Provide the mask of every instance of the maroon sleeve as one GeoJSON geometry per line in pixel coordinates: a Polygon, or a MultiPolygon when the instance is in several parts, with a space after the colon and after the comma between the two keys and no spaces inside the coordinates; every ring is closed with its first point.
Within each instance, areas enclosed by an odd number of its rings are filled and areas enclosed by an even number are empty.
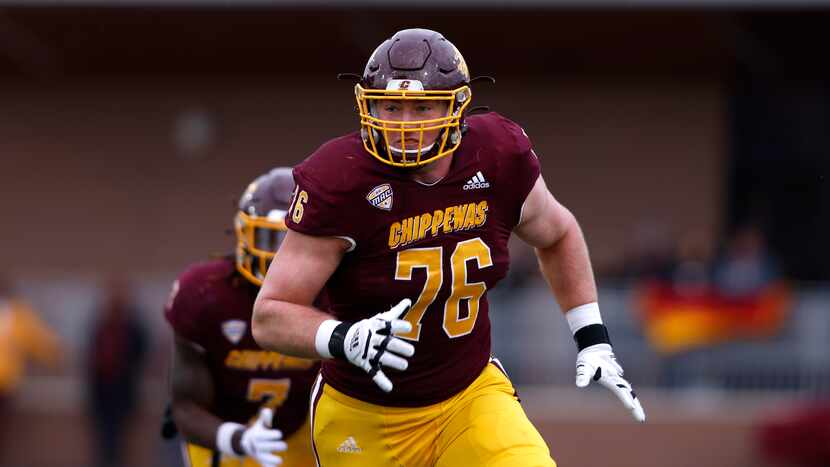
{"type": "Polygon", "coordinates": [[[507,138],[511,143],[504,146],[509,149],[501,156],[499,162],[500,168],[499,172],[503,181],[502,186],[508,187],[504,193],[504,201],[511,216],[509,220],[512,226],[518,225],[523,204],[536,182],[541,172],[540,163],[529,138],[522,128],[514,122],[499,115],[507,138]]]}
{"type": "Polygon", "coordinates": [[[354,174],[343,163],[345,158],[339,151],[337,144],[330,143],[323,146],[303,162],[294,168],[293,175],[297,188],[292,204],[289,209],[286,224],[291,229],[304,234],[315,236],[326,236],[347,237],[357,242],[360,236],[359,219],[354,213],[359,207],[350,204],[356,199],[350,177],[354,174]]]}
{"type": "Polygon", "coordinates": [[[173,284],[170,296],[165,306],[164,313],[166,319],[171,326],[176,335],[184,338],[194,343],[204,346],[203,337],[199,330],[199,321],[197,317],[200,311],[200,303],[198,290],[195,285],[186,274],[182,274],[173,284]]]}

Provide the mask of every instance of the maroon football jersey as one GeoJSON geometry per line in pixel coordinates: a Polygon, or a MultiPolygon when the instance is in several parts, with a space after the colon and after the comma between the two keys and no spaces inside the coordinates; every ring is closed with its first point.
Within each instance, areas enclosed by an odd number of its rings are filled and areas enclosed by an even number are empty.
{"type": "Polygon", "coordinates": [[[300,428],[307,416],[310,390],[319,368],[319,362],[291,357],[261,349],[253,338],[250,327],[253,306],[258,289],[237,273],[232,259],[228,258],[193,265],[180,276],[174,285],[170,300],[165,309],[165,316],[177,335],[195,344],[203,350],[214,382],[215,396],[214,414],[224,420],[247,424],[265,403],[275,409],[274,424],[287,437],[300,428]]]}
{"type": "Polygon", "coordinates": [[[389,309],[405,297],[414,302],[406,317],[414,325],[411,333],[401,336],[410,340],[417,349],[406,371],[384,370],[395,386],[391,393],[383,393],[362,370],[344,361],[330,360],[323,363],[323,378],[334,388],[353,397],[373,403],[396,406],[422,406],[445,400],[470,384],[478,376],[490,358],[490,325],[486,292],[505,276],[509,267],[508,238],[519,220],[523,203],[540,173],[539,163],[522,128],[494,112],[467,118],[468,130],[454,155],[448,176],[429,186],[411,180],[405,171],[378,162],[365,152],[358,132],[329,141],[293,170],[297,189],[287,224],[294,231],[316,236],[340,236],[354,244],[323,289],[332,313],[339,320],[356,321],[389,309]]]}

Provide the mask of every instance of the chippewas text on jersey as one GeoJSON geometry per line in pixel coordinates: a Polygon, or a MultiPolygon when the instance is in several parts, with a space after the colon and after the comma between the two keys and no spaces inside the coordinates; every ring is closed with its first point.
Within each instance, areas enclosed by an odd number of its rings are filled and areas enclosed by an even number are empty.
{"type": "Polygon", "coordinates": [[[389,248],[393,249],[413,243],[426,238],[428,233],[433,237],[443,233],[445,234],[473,228],[480,227],[486,223],[487,218],[488,204],[487,200],[447,207],[442,210],[436,210],[413,216],[391,223],[389,230],[389,248]]]}
{"type": "Polygon", "coordinates": [[[231,350],[227,355],[224,362],[226,367],[242,370],[256,371],[267,370],[294,369],[307,369],[312,367],[316,363],[310,360],[287,356],[276,352],[268,351],[246,350],[231,350]]]}

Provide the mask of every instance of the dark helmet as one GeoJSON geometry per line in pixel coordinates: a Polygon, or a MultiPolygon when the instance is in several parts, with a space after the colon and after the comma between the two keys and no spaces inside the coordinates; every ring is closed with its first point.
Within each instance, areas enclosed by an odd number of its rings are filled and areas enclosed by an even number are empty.
{"type": "Polygon", "coordinates": [[[295,187],[291,168],[279,167],[257,178],[248,185],[239,202],[239,209],[236,215],[234,224],[237,239],[236,260],[236,268],[244,277],[257,286],[261,285],[270,264],[286,234],[285,216],[288,210],[295,187]]]}
{"type": "Polygon", "coordinates": [[[456,47],[439,33],[426,29],[406,29],[398,32],[379,46],[370,57],[360,81],[355,88],[357,102],[361,120],[361,132],[366,150],[376,158],[387,164],[400,167],[414,167],[421,166],[452,153],[460,143],[462,135],[463,112],[471,100],[470,77],[465,61],[456,47]],[[379,119],[375,107],[375,101],[384,99],[444,101],[448,103],[446,115],[438,119],[400,122],[379,119]],[[393,148],[389,142],[389,131],[400,135],[400,140],[405,140],[408,133],[420,142],[417,148],[393,148]],[[424,145],[423,137],[424,131],[441,130],[438,137],[432,144],[424,145]]]}
{"type": "Polygon", "coordinates": [[[410,80],[419,81],[427,90],[453,90],[469,84],[470,78],[466,64],[458,49],[438,32],[426,29],[407,29],[398,32],[379,46],[374,52],[367,63],[360,84],[367,89],[386,89],[391,80],[410,80]]]}

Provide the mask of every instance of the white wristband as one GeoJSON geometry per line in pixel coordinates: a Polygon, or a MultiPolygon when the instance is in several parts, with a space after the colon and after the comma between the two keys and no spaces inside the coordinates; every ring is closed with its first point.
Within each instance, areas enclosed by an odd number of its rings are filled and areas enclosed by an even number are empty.
{"type": "Polygon", "coordinates": [[[323,358],[329,359],[334,357],[329,350],[329,342],[334,329],[342,322],[335,320],[325,320],[319,325],[315,338],[315,348],[318,354],[323,358]]]}
{"type": "Polygon", "coordinates": [[[571,331],[575,335],[578,330],[586,326],[593,324],[603,324],[598,304],[597,302],[593,302],[578,306],[566,312],[565,316],[571,331]]]}
{"type": "Polygon", "coordinates": [[[238,423],[230,422],[225,422],[220,425],[216,434],[216,444],[217,448],[221,453],[239,458],[240,455],[234,451],[232,444],[232,438],[235,432],[240,429],[244,430],[245,426],[238,423]]]}

